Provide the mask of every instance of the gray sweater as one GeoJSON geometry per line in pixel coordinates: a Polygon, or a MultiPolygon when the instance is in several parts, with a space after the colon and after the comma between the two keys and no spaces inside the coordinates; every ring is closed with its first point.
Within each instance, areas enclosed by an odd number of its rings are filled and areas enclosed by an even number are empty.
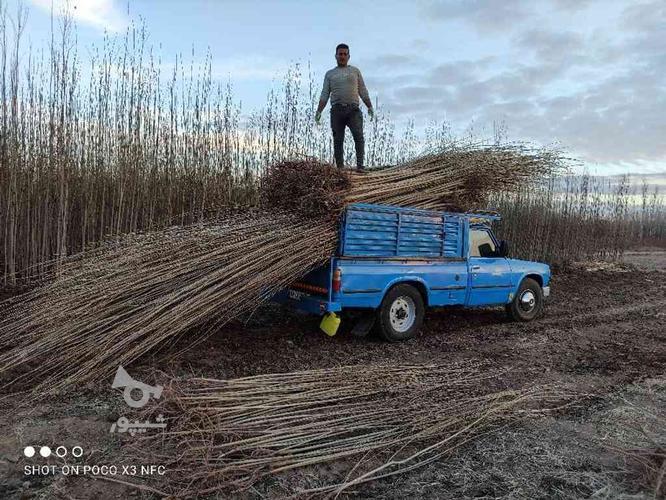
{"type": "Polygon", "coordinates": [[[337,66],[326,72],[320,100],[327,102],[330,94],[331,100],[331,105],[340,104],[359,104],[359,95],[365,100],[369,101],[369,95],[361,74],[360,70],[353,66],[348,65],[344,67],[337,66]]]}

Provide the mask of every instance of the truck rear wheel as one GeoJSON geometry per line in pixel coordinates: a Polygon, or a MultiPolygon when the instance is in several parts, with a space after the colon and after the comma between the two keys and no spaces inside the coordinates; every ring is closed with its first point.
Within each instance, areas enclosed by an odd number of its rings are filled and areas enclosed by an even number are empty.
{"type": "Polygon", "coordinates": [[[411,285],[403,284],[394,287],[387,293],[382,302],[378,312],[378,329],[381,337],[390,342],[396,342],[412,338],[422,325],[425,313],[424,301],[419,291],[411,285]]]}
{"type": "Polygon", "coordinates": [[[544,301],[541,286],[533,279],[529,278],[525,278],[521,283],[519,288],[512,302],[506,306],[506,311],[510,318],[516,321],[526,322],[534,319],[542,313],[544,301]]]}

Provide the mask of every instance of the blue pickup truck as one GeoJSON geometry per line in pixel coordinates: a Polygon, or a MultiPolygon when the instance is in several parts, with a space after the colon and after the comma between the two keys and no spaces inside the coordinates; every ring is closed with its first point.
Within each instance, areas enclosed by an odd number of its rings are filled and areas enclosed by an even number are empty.
{"type": "Polygon", "coordinates": [[[366,332],[374,325],[382,337],[388,341],[401,341],[412,337],[421,327],[427,307],[460,306],[471,307],[504,305],[510,317],[518,321],[530,321],[542,313],[545,299],[549,294],[550,268],[547,264],[508,258],[508,245],[494,236],[489,224],[500,218],[496,213],[452,213],[374,204],[351,204],[341,215],[338,251],[327,264],[313,271],[277,295],[274,299],[302,311],[323,315],[322,329],[330,335],[334,335],[340,322],[338,315],[341,311],[367,312],[359,332],[366,332]]]}

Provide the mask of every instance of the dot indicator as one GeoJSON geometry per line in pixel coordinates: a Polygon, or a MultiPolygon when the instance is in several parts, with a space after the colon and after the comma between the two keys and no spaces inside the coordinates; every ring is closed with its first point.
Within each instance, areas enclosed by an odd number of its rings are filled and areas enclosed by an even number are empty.
{"type": "Polygon", "coordinates": [[[35,454],[35,448],[31,446],[28,446],[24,448],[24,455],[29,458],[33,457],[35,454]]]}
{"type": "Polygon", "coordinates": [[[42,446],[40,449],[40,455],[45,458],[49,457],[51,454],[51,449],[47,446],[42,446]]]}
{"type": "Polygon", "coordinates": [[[66,456],[67,454],[67,448],[63,446],[58,446],[55,452],[58,457],[62,458],[66,456]]]}
{"type": "Polygon", "coordinates": [[[83,455],[83,451],[82,447],[78,446],[74,446],[72,449],[72,455],[77,458],[81,457],[83,455]]]}

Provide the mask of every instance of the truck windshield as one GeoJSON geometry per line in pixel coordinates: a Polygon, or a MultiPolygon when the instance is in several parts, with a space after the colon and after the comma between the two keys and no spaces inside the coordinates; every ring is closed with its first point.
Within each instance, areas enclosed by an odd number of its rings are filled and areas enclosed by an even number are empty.
{"type": "Polygon", "coordinates": [[[472,229],[470,232],[470,257],[492,257],[496,256],[496,248],[493,240],[488,231],[484,229],[472,229]]]}

